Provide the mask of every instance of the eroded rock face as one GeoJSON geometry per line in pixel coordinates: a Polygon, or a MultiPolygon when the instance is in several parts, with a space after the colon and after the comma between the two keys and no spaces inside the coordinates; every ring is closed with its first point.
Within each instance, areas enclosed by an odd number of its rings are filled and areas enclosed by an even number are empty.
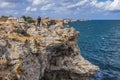
{"type": "Polygon", "coordinates": [[[92,64],[83,58],[80,54],[80,50],[77,44],[77,37],[79,36],[79,32],[78,32],[73,28],[66,28],[61,25],[54,25],[47,27],[42,26],[40,27],[36,30],[36,29],[35,25],[26,25],[28,24],[22,25],[18,24],[14,24],[14,26],[12,25],[8,25],[12,27],[12,28],[9,33],[5,30],[6,26],[1,26],[2,30],[0,30],[0,33],[5,33],[1,35],[0,36],[0,80],[5,80],[3,79],[12,80],[89,80],[91,76],[92,75],[99,69],[98,67],[92,64]],[[19,29],[24,31],[24,33],[19,32],[19,29]]]}

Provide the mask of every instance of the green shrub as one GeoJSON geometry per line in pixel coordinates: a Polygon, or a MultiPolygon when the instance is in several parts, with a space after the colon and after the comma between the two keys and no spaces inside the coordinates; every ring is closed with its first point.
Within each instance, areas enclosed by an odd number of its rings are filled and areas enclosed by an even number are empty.
{"type": "Polygon", "coordinates": [[[33,23],[36,22],[32,19],[27,19],[27,22],[29,23],[33,23]]]}
{"type": "Polygon", "coordinates": [[[29,23],[34,23],[35,22],[32,17],[28,16],[22,16],[23,19],[29,23]]]}

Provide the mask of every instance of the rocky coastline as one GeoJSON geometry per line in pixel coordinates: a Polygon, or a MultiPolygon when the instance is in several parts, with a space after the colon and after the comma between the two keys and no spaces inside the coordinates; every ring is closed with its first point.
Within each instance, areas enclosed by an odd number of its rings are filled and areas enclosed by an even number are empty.
{"type": "Polygon", "coordinates": [[[68,28],[64,27],[58,20],[58,24],[48,25],[43,25],[39,27],[38,27],[33,23],[29,24],[25,22],[21,23],[15,22],[17,23],[8,22],[10,23],[1,23],[0,26],[0,80],[90,80],[91,76],[96,73],[97,70],[99,70],[99,67],[92,64],[88,61],[83,58],[80,53],[80,50],[77,44],[77,39],[79,36],[81,34],[72,27],[68,28]]]}

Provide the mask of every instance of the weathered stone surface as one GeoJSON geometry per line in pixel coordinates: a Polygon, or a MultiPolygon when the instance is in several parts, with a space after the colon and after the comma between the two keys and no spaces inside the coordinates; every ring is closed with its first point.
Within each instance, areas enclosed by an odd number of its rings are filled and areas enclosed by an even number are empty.
{"type": "Polygon", "coordinates": [[[92,64],[83,58],[80,54],[80,50],[77,44],[77,39],[79,35],[79,31],[78,33],[74,28],[66,28],[61,25],[56,24],[49,27],[45,27],[43,26],[36,28],[34,24],[28,24],[24,23],[20,24],[21,23],[11,24],[9,23],[8,25],[4,24],[2,24],[0,32],[0,79],[1,80],[7,79],[8,80],[89,80],[91,76],[92,75],[99,69],[98,67],[92,64]],[[19,31],[22,30],[22,32],[19,31]]]}

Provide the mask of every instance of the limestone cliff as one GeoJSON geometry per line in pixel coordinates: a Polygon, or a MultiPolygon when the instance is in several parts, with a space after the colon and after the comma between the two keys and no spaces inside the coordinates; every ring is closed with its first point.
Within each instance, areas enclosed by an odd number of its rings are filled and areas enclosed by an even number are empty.
{"type": "Polygon", "coordinates": [[[77,39],[79,35],[79,31],[78,33],[74,28],[66,28],[61,25],[58,25],[58,24],[47,27],[41,26],[36,28],[34,24],[21,23],[17,23],[11,24],[13,23],[5,24],[5,23],[0,25],[0,80],[5,80],[3,79],[10,80],[89,80],[91,76],[92,75],[99,69],[98,67],[92,64],[83,58],[80,53],[80,50],[77,44],[77,39]]]}

